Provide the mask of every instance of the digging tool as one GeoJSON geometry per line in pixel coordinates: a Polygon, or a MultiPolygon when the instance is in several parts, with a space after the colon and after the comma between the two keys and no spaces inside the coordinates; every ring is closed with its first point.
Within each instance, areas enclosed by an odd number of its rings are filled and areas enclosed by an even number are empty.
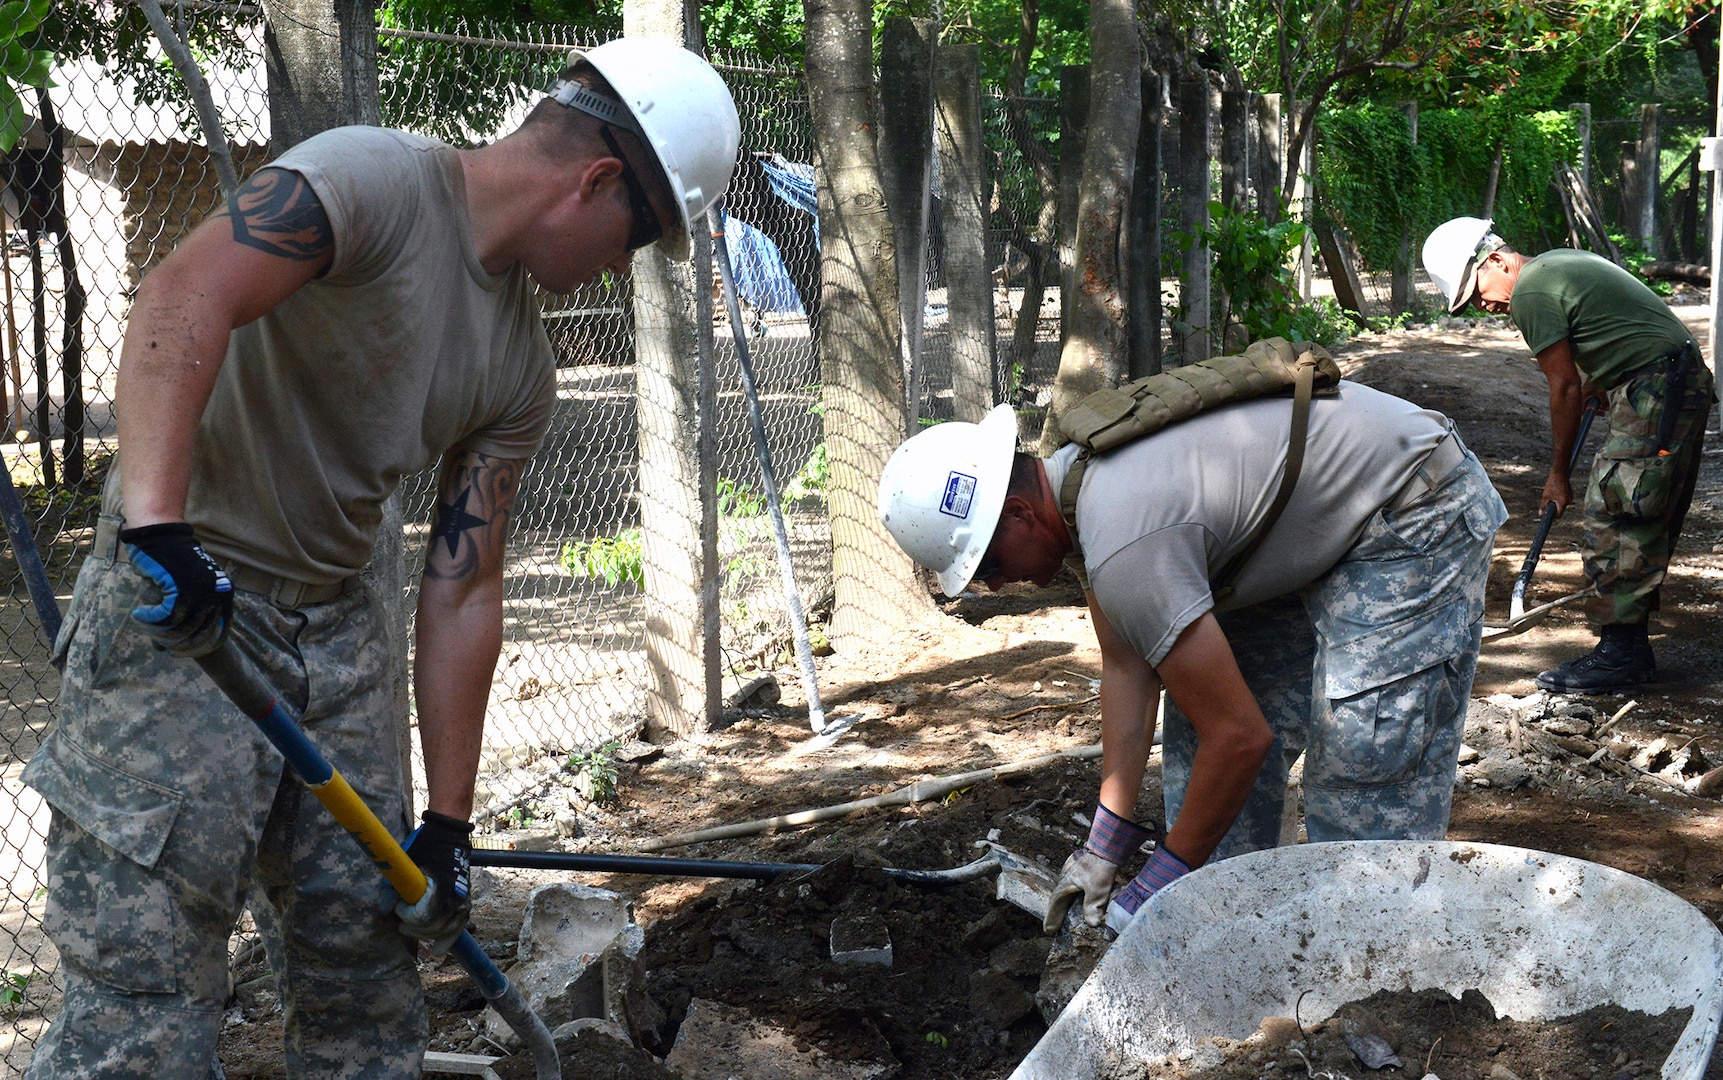
{"type": "MultiPolygon", "coordinates": [[[[301,730],[297,721],[230,639],[214,652],[198,659],[199,665],[230,700],[253,721],[287,761],[298,778],[369,853],[375,863],[405,901],[413,904],[425,894],[428,880],[398,842],[301,730]]],[[[552,1035],[509,980],[466,930],[462,932],[451,951],[485,997],[528,1047],[532,1055],[538,1080],[561,1080],[560,1064],[552,1035]]]]}
{"type": "Polygon", "coordinates": [[[1556,609],[1578,600],[1594,595],[1595,588],[1589,586],[1524,612],[1520,617],[1505,624],[1485,624],[1481,639],[1486,642],[1501,637],[1514,636],[1542,623],[1556,609]]]}
{"type": "MultiPolygon", "coordinates": [[[[470,865],[503,868],[671,876],[771,880],[788,874],[807,873],[822,869],[821,864],[801,864],[689,859],[667,857],[515,851],[473,848],[470,865]]],[[[992,851],[968,864],[945,870],[921,870],[886,867],[877,871],[886,877],[912,884],[938,887],[980,878],[999,870],[1000,860],[992,851]]]]}
{"type": "MultiPolygon", "coordinates": [[[[1557,513],[1557,505],[1552,501],[1545,505],[1540,523],[1514,584],[1511,597],[1509,627],[1519,623],[1526,615],[1524,598],[1528,586],[1557,513]]],[[[1570,455],[1567,471],[1570,476],[1577,462],[1593,420],[1603,407],[1599,398],[1588,399],[1570,455]]]]}
{"type": "Polygon", "coordinates": [[[766,503],[773,529],[786,605],[789,609],[795,646],[807,700],[810,726],[816,735],[825,733],[827,726],[819,693],[808,628],[794,570],[772,457],[763,421],[751,359],[723,227],[722,199],[713,202],[706,214],[715,248],[715,253],[736,348],[750,426],[761,471],[766,503]]]}
{"type": "Polygon", "coordinates": [[[29,521],[5,463],[0,460],[0,516],[15,557],[23,576],[45,637],[50,647],[58,635],[61,623],[61,613],[32,532],[29,521]]]}

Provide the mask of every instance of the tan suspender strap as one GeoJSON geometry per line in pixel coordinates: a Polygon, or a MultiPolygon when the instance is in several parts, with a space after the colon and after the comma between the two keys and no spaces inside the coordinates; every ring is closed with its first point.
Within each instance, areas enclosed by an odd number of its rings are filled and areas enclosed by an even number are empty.
{"type": "Polygon", "coordinates": [[[1079,492],[1087,465],[1092,456],[1092,450],[1081,449],[1071,463],[1060,487],[1059,500],[1061,515],[1072,539],[1072,549],[1064,560],[1083,589],[1087,592],[1089,584],[1075,517],[1079,492]]]}
{"type": "Polygon", "coordinates": [[[1280,485],[1273,502],[1242,548],[1225,564],[1211,585],[1216,602],[1222,602],[1232,594],[1234,582],[1248,561],[1260,546],[1288,503],[1300,473],[1305,450],[1316,365],[1315,360],[1307,354],[1298,360],[1293,410],[1287,458],[1280,485]]]}

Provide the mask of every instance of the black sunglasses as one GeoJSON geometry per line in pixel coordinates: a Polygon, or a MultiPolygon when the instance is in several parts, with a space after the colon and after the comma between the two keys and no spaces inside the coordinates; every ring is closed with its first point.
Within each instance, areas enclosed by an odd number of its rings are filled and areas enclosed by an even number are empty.
{"type": "Polygon", "coordinates": [[[661,239],[664,229],[658,216],[654,210],[636,173],[607,125],[600,128],[601,135],[610,151],[622,164],[622,177],[628,192],[633,220],[626,247],[631,252],[652,244],[661,239]]]}

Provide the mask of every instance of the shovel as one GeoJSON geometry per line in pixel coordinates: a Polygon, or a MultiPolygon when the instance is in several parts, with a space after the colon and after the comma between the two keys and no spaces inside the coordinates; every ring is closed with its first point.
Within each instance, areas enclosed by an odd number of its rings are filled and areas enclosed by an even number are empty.
{"type": "MultiPolygon", "coordinates": [[[[253,721],[283,756],[299,779],[358,841],[404,900],[412,904],[424,895],[428,882],[422,872],[364,802],[301,730],[296,720],[230,639],[213,652],[197,661],[221,691],[253,721]]],[[[555,1043],[546,1027],[507,978],[467,931],[462,932],[451,951],[487,1000],[531,1050],[538,1080],[560,1080],[561,1074],[555,1043]]]]}
{"type": "MultiPolygon", "coordinates": [[[[1512,589],[1508,627],[1521,624],[1528,614],[1525,608],[1525,594],[1557,513],[1557,505],[1552,501],[1545,505],[1540,523],[1512,589]]],[[[1577,462],[1593,420],[1602,408],[1599,398],[1588,399],[1572,449],[1567,470],[1570,476],[1577,462]]],[[[1534,610],[1546,612],[1555,605],[1546,605],[1534,610]]],[[[1580,593],[1557,603],[1577,598],[1580,593]]],[[[1525,624],[1522,629],[1536,624],[1525,624]]]]}

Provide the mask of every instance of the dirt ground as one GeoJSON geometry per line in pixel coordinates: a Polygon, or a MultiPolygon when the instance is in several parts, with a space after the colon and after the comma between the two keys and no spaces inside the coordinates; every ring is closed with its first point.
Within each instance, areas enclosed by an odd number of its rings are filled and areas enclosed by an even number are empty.
{"type": "MultiPolygon", "coordinates": [[[[646,930],[647,990],[666,1015],[645,1046],[660,1056],[674,1045],[677,1024],[695,1001],[731,1007],[786,1036],[790,1047],[782,1076],[1006,1077],[1047,1028],[1033,1000],[1048,945],[1033,917],[995,898],[991,878],[935,890],[893,882],[880,866],[943,869],[971,861],[986,838],[1054,869],[1081,840],[1097,794],[1098,762],[1072,759],[905,807],[858,812],[816,826],[671,849],[667,855],[832,864],[812,877],[768,883],[518,871],[477,871],[477,934],[507,964],[530,888],[561,879],[623,892],[646,930]],[[839,967],[830,958],[833,920],[883,917],[893,947],[890,965],[839,967]]],[[[876,652],[830,655],[819,662],[824,705],[832,718],[857,718],[852,730],[826,748],[811,740],[794,665],[778,670],[785,699],[710,734],[668,745],[654,761],[623,768],[618,806],[579,809],[583,836],[561,842],[569,851],[630,852],[648,838],[870,797],[925,778],[992,766],[1097,743],[1099,657],[1074,582],[1062,579],[1046,590],[1021,587],[944,602],[941,622],[876,652]]],[[[1517,845],[1593,860],[1648,878],[1696,905],[1715,922],[1723,911],[1723,806],[1655,773],[1668,756],[1638,765],[1555,753],[1516,781],[1471,770],[1457,787],[1451,838],[1517,845]]],[[[1361,336],[1336,351],[1351,376],[1449,414],[1485,463],[1514,515],[1498,538],[1489,589],[1491,621],[1505,619],[1510,586],[1531,538],[1548,451],[1545,383],[1517,336],[1497,320],[1361,336]]],[[[1601,721],[1628,703],[1616,697],[1542,707],[1550,715],[1593,716],[1597,745],[1679,747],[1680,761],[1723,763],[1723,727],[1717,722],[1723,639],[1716,629],[1723,560],[1723,450],[1714,434],[1679,556],[1652,632],[1664,681],[1645,689],[1604,739],[1601,721]]],[[[1592,645],[1580,613],[1564,608],[1536,630],[1486,643],[1474,696],[1525,701],[1537,671],[1592,645]]],[[[279,1020],[265,982],[249,984],[222,1040],[228,1077],[280,1077],[279,1020]]],[[[426,966],[436,1050],[500,1054],[476,1032],[480,1003],[453,966],[426,966]]],[[[564,1076],[671,1076],[648,1055],[586,1034],[564,1061],[564,1076]]],[[[1531,590],[1531,605],[1581,588],[1577,513],[1557,523],[1531,590]]],[[[1152,768],[1138,816],[1161,818],[1159,783],[1152,768]]],[[[1634,1053],[1610,1077],[1657,1071],[1634,1053]]],[[[1704,307],[1677,308],[1704,341],[1704,307]]],[[[498,1066],[504,1075],[531,1075],[519,1059],[498,1066]]],[[[1436,1070],[1443,1078],[1491,1075],[1483,1071],[1436,1070]]],[[[569,806],[537,806],[546,821],[569,806]]]]}

